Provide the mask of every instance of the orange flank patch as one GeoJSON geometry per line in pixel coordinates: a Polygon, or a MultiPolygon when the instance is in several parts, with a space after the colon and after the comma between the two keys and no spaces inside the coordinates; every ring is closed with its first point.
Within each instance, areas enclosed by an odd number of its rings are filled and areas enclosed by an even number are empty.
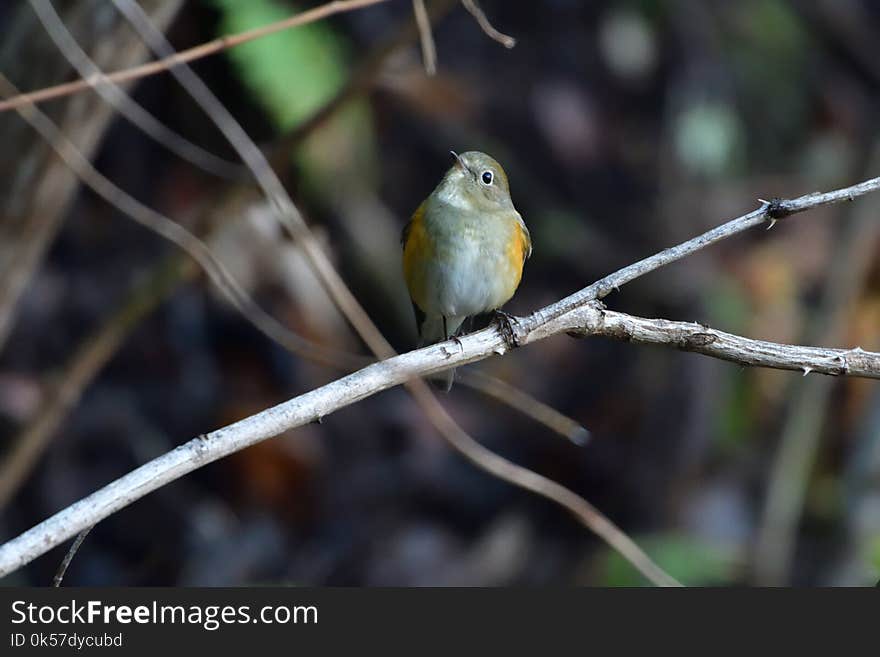
{"type": "Polygon", "coordinates": [[[527,233],[523,230],[521,226],[517,225],[514,237],[508,244],[507,253],[507,258],[512,276],[508,290],[508,298],[512,296],[516,290],[520,282],[524,264],[530,249],[530,239],[527,233]]]}
{"type": "MultiPolygon", "coordinates": [[[[424,219],[425,209],[423,203],[415,212],[403,232],[403,274],[412,300],[423,311],[430,306],[427,285],[427,274],[436,258],[454,258],[455,254],[446,249],[439,249],[427,232],[424,219]]],[[[512,297],[520,282],[524,263],[531,251],[531,241],[528,231],[519,221],[515,220],[514,229],[510,234],[503,256],[506,266],[495,273],[499,278],[493,280],[491,298],[502,304],[512,297]]],[[[509,228],[505,227],[501,229],[506,233],[509,228]]]]}
{"type": "Polygon", "coordinates": [[[424,263],[432,256],[433,246],[426,233],[423,219],[425,211],[423,203],[414,213],[410,221],[404,229],[403,270],[406,283],[413,301],[423,310],[426,305],[426,295],[424,263]]]}

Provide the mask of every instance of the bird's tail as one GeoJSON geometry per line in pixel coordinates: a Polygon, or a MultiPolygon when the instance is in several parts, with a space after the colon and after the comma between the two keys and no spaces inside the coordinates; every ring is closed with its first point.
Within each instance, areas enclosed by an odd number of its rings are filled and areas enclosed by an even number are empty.
{"type": "MultiPolygon", "coordinates": [[[[465,318],[459,317],[425,316],[419,327],[422,346],[447,340],[456,335],[465,318]]],[[[432,383],[438,388],[448,393],[451,389],[455,376],[455,367],[438,374],[436,378],[432,379],[432,383]]]]}
{"type": "Polygon", "coordinates": [[[446,393],[449,393],[453,384],[455,377],[456,368],[452,368],[438,374],[437,377],[431,380],[432,384],[438,389],[446,393]]]}

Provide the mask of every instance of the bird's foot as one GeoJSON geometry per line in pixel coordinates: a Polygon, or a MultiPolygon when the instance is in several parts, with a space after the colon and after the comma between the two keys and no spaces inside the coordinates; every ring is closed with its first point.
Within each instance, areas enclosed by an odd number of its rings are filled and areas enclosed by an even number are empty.
{"type": "Polygon", "coordinates": [[[519,347],[520,343],[516,333],[514,325],[518,323],[518,318],[499,309],[494,310],[494,320],[503,339],[508,349],[513,349],[519,347]]]}
{"type": "MultiPolygon", "coordinates": [[[[449,340],[457,345],[458,349],[458,353],[462,353],[464,350],[464,346],[462,341],[459,336],[450,336],[449,340]]],[[[457,354],[446,347],[442,347],[442,350],[446,358],[450,358],[457,354]]]]}

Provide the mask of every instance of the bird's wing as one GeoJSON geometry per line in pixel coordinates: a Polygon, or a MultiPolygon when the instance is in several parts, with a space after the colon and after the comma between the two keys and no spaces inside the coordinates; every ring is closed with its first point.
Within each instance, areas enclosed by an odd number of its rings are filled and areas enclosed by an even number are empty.
{"type": "Polygon", "coordinates": [[[405,246],[409,236],[413,224],[421,220],[425,212],[425,202],[423,202],[415,211],[408,222],[403,227],[401,235],[401,245],[405,246]]]}
{"type": "Polygon", "coordinates": [[[524,243],[523,254],[523,263],[532,255],[532,243],[530,233],[521,215],[517,211],[516,215],[524,243]]]}
{"type": "MultiPolygon", "coordinates": [[[[404,252],[404,275],[408,288],[411,284],[409,278],[409,268],[407,265],[407,246],[413,227],[421,221],[424,215],[425,209],[424,201],[415,211],[409,220],[402,229],[401,238],[401,242],[404,252]]],[[[410,294],[417,327],[420,336],[424,341],[425,314],[412,298],[412,291],[410,287],[410,294]]]]}

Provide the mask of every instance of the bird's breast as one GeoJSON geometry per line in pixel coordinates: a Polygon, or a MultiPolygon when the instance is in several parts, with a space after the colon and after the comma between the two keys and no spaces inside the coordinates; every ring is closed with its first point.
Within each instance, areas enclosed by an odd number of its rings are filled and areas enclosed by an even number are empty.
{"type": "Polygon", "coordinates": [[[473,315],[499,308],[512,296],[520,281],[524,257],[525,243],[517,217],[508,213],[469,213],[447,208],[427,208],[422,219],[423,225],[418,239],[425,243],[418,249],[426,254],[423,258],[411,257],[421,261],[413,268],[415,275],[407,279],[418,279],[418,290],[411,289],[412,296],[423,311],[452,317],[473,315]]]}

